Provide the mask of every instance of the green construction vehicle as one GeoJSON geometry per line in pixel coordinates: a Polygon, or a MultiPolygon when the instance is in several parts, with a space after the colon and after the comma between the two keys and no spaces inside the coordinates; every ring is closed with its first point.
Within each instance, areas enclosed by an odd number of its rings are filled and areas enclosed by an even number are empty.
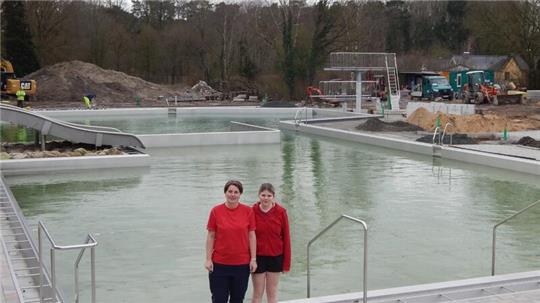
{"type": "Polygon", "coordinates": [[[417,98],[422,99],[426,98],[430,100],[435,100],[439,98],[451,100],[455,99],[454,98],[454,92],[447,78],[442,76],[432,75],[422,75],[421,77],[417,78],[413,88],[412,89],[410,94],[412,99],[417,98]]]}

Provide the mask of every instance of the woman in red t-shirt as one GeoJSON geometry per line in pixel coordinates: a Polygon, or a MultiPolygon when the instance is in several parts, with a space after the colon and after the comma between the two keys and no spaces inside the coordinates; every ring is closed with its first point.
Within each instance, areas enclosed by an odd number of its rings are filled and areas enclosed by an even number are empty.
{"type": "Polygon", "coordinates": [[[253,287],[254,285],[252,303],[261,303],[263,295],[266,289],[267,303],[277,303],[277,297],[278,285],[281,272],[287,272],[290,270],[291,258],[291,250],[288,217],[285,208],[274,201],[275,193],[273,185],[269,183],[265,183],[260,186],[259,193],[259,200],[252,207],[256,219],[257,257],[257,269],[252,275],[253,287]]]}
{"type": "Polygon", "coordinates": [[[248,206],[239,202],[240,197],[243,191],[243,186],[239,181],[231,180],[224,185],[225,202],[212,208],[209,217],[207,227],[208,233],[206,243],[206,256],[205,267],[209,272],[209,282],[213,303],[227,303],[230,297],[230,303],[239,303],[243,302],[249,279],[249,273],[256,271],[256,251],[255,220],[252,209],[248,206]]]}

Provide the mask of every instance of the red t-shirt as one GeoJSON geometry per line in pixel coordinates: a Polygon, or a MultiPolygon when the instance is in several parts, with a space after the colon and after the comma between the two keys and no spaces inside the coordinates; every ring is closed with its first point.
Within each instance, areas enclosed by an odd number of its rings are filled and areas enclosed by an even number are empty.
{"type": "Polygon", "coordinates": [[[231,265],[238,265],[249,264],[251,258],[249,248],[249,238],[248,233],[256,228],[254,215],[252,209],[248,206],[241,203],[234,209],[230,209],[226,207],[225,202],[216,206],[211,210],[208,221],[207,230],[215,232],[215,236],[214,247],[212,255],[212,261],[220,264],[231,265]]]}
{"type": "Polygon", "coordinates": [[[255,215],[257,230],[256,229],[257,245],[257,255],[262,256],[276,256],[283,255],[283,271],[289,271],[291,262],[291,250],[289,226],[288,217],[285,209],[276,202],[275,206],[265,213],[260,208],[260,203],[255,203],[252,208],[255,215]]]}

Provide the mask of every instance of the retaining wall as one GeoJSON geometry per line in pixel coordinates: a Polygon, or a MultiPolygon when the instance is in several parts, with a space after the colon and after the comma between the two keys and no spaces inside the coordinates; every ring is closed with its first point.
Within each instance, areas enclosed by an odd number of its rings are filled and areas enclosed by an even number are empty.
{"type": "Polygon", "coordinates": [[[408,102],[406,110],[407,116],[411,115],[414,111],[421,107],[422,107],[433,113],[440,112],[447,114],[462,115],[471,115],[475,113],[475,104],[450,104],[438,102],[408,102]]]}

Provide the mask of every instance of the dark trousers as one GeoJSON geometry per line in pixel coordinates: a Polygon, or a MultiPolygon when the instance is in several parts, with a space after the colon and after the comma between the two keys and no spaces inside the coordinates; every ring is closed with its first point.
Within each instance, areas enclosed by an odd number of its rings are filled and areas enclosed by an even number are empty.
{"type": "Polygon", "coordinates": [[[250,272],[249,264],[243,265],[226,265],[214,263],[213,272],[209,273],[210,290],[211,290],[213,303],[227,303],[230,296],[230,303],[242,303],[247,290],[250,272]]]}

